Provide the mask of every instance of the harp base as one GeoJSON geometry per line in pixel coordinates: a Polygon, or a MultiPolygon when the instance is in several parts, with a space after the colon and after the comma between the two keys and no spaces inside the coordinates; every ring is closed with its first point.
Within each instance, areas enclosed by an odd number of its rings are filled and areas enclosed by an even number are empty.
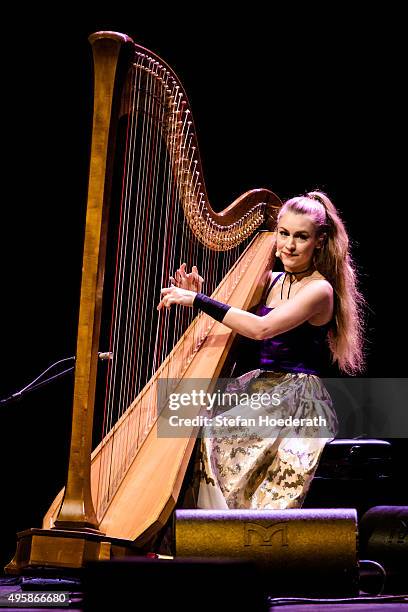
{"type": "Polygon", "coordinates": [[[89,561],[109,560],[114,557],[125,557],[131,555],[146,554],[126,540],[118,540],[107,537],[101,533],[86,531],[33,528],[17,533],[17,546],[15,555],[8,565],[4,568],[5,574],[20,574],[26,571],[35,570],[56,570],[60,569],[79,570],[89,561]]]}

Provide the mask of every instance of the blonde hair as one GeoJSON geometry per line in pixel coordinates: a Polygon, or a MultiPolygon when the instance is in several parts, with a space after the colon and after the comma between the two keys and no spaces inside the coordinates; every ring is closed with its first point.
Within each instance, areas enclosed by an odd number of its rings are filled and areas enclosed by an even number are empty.
{"type": "Polygon", "coordinates": [[[336,208],[327,195],[320,191],[312,191],[303,196],[295,197],[286,201],[279,212],[278,221],[283,214],[289,211],[299,214],[306,214],[312,217],[316,223],[318,236],[325,235],[322,248],[315,250],[313,262],[317,270],[329,281],[333,288],[335,297],[334,302],[333,325],[329,332],[329,346],[332,354],[333,362],[337,362],[341,371],[350,374],[355,374],[364,370],[364,322],[363,313],[365,301],[359,290],[356,271],[350,251],[349,239],[343,222],[336,208]]]}

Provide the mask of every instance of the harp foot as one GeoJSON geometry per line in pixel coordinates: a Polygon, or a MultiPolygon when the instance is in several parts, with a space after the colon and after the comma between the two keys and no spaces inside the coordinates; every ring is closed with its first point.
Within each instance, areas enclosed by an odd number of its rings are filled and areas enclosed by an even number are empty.
{"type": "Polygon", "coordinates": [[[92,533],[91,530],[75,531],[34,528],[17,533],[17,547],[15,556],[5,568],[5,574],[21,574],[24,570],[45,569],[57,569],[62,568],[74,570],[82,568],[86,562],[111,559],[112,553],[112,542],[108,540],[104,534],[92,533]]]}

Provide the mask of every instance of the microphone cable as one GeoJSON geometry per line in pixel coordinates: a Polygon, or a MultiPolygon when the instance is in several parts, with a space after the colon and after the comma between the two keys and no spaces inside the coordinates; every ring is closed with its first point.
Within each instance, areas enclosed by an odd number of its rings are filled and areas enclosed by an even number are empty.
{"type": "MultiPolygon", "coordinates": [[[[20,400],[25,394],[35,390],[71,372],[75,369],[75,365],[74,365],[43,380],[41,380],[45,375],[57,366],[63,363],[69,362],[73,362],[77,359],[74,355],[63,359],[61,359],[52,364],[32,381],[20,390],[7,397],[0,400],[0,405],[4,405],[11,402],[20,400]]],[[[99,352],[98,356],[101,361],[109,360],[112,359],[112,352],[99,352]]]]}

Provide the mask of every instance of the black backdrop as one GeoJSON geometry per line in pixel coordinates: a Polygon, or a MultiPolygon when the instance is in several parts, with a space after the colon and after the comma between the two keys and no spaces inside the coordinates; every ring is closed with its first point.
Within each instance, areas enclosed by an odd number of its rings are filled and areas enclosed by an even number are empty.
{"type": "MultiPolygon", "coordinates": [[[[403,203],[395,187],[399,166],[395,140],[402,114],[399,109],[398,48],[383,36],[390,26],[379,16],[336,15],[318,23],[309,15],[277,17],[256,10],[222,17],[215,13],[190,15],[191,9],[177,7],[157,15],[153,9],[116,17],[88,19],[66,14],[63,19],[37,13],[16,19],[2,37],[4,93],[3,132],[2,280],[3,338],[0,398],[21,389],[52,362],[75,353],[91,123],[92,85],[89,33],[103,29],[122,31],[161,56],[178,73],[190,99],[196,125],[207,186],[213,207],[219,211],[245,190],[267,186],[283,198],[318,187],[327,191],[341,211],[354,245],[354,254],[360,270],[362,287],[370,307],[368,322],[368,376],[403,377],[406,371],[399,355],[403,300],[395,298],[400,294],[402,258],[397,254],[405,239],[397,214],[403,203]]],[[[16,530],[40,525],[41,518],[65,477],[69,437],[72,379],[68,376],[1,409],[1,503],[3,520],[0,550],[3,562],[13,553],[16,530]]]]}

